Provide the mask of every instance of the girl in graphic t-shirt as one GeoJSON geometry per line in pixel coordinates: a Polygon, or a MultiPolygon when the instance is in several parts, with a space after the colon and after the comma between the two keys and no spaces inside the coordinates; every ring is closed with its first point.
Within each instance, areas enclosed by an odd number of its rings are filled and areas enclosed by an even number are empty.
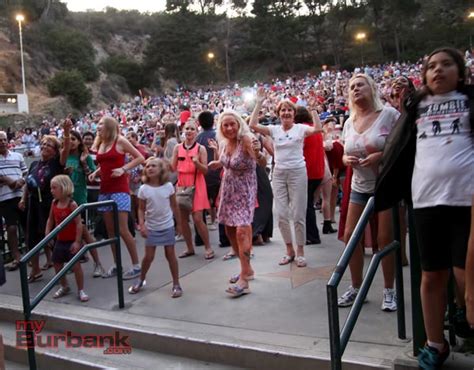
{"type": "Polygon", "coordinates": [[[137,294],[146,284],[145,279],[148,271],[155,256],[156,246],[163,245],[165,249],[165,255],[169,265],[173,281],[172,297],[175,298],[182,296],[182,289],[179,283],[178,263],[176,258],[174,246],[175,242],[175,230],[174,226],[173,215],[177,221],[177,225],[179,225],[179,211],[176,200],[176,197],[173,185],[168,181],[169,173],[169,165],[165,161],[151,156],[146,163],[142,180],[143,184],[140,188],[138,194],[139,204],[138,213],[141,235],[146,239],[145,246],[145,255],[142,262],[140,278],[129,288],[129,294],[137,294]]]}
{"type": "Polygon", "coordinates": [[[384,156],[384,163],[378,183],[375,206],[381,208],[391,207],[401,196],[413,202],[415,226],[422,268],[421,298],[427,342],[417,358],[421,369],[440,368],[449,355],[449,344],[444,338],[444,316],[447,304],[447,286],[451,269],[454,273],[456,285],[460,292],[457,297],[458,313],[454,325],[457,336],[470,335],[465,316],[465,303],[463,297],[465,289],[473,291],[472,281],[467,282],[465,276],[466,253],[471,224],[471,207],[474,190],[474,157],[472,133],[474,118],[471,114],[474,101],[474,88],[464,84],[465,74],[463,57],[456,49],[442,48],[432,52],[426,60],[423,71],[423,88],[406,104],[407,116],[397,125],[384,156]],[[398,178],[396,188],[391,183],[398,178]]]}

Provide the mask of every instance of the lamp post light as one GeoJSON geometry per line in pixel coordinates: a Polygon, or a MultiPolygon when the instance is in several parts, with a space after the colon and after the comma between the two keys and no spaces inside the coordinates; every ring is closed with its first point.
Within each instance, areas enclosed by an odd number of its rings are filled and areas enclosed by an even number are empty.
{"type": "Polygon", "coordinates": [[[366,33],[364,32],[360,32],[355,35],[356,42],[360,42],[360,46],[361,60],[362,65],[364,65],[363,47],[363,44],[367,37],[366,33]]]}
{"type": "Polygon", "coordinates": [[[209,52],[207,55],[207,57],[210,63],[215,57],[215,54],[213,52],[209,52]]]}
{"type": "Polygon", "coordinates": [[[24,17],[22,14],[18,14],[16,17],[17,22],[18,20],[19,28],[20,47],[21,57],[21,62],[22,76],[22,80],[23,94],[27,95],[26,94],[26,91],[25,76],[23,48],[22,33],[22,22],[24,21],[24,17]]]}
{"type": "MultiPolygon", "coordinates": [[[[468,18],[469,21],[474,21],[474,11],[470,11],[467,18],[468,18]]],[[[470,44],[470,52],[472,52],[473,45],[472,40],[472,31],[471,29],[469,38],[470,44]]]]}

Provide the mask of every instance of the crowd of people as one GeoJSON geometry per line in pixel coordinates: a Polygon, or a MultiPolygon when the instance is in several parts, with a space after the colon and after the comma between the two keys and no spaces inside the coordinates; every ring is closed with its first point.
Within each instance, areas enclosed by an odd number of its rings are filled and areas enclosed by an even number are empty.
{"type": "MultiPolygon", "coordinates": [[[[94,201],[113,200],[118,205],[120,237],[124,240],[132,266],[123,273],[123,278],[133,280],[128,293],[137,294],[146,286],[146,275],[154,258],[157,246],[163,246],[173,280],[172,297],[177,298],[184,294],[179,279],[178,258],[196,258],[195,245],[204,245],[206,260],[216,258],[209,236],[209,230],[219,230],[219,247],[232,246],[223,259],[239,258],[240,272],[230,277],[226,292],[234,298],[248,294],[255,272],[251,265],[252,246],[266,243],[273,235],[273,208],[285,246],[279,265],[295,264],[299,269],[307,266],[304,250],[306,245],[322,243],[315,210],[319,200],[323,218],[322,234],[336,233],[344,243],[348,242],[370,197],[375,195],[376,211],[365,240],[377,251],[393,241],[391,207],[400,207],[402,244],[405,239],[405,205],[412,203],[422,266],[421,298],[428,341],[418,357],[421,369],[435,369],[447,359],[450,349],[443,333],[443,323],[447,302],[446,289],[451,268],[456,279],[459,335],[470,335],[469,323],[474,325],[474,260],[472,204],[474,200],[473,95],[466,71],[472,64],[471,55],[444,47],[415,63],[396,63],[358,68],[350,72],[326,68],[317,76],[292,77],[243,88],[237,85],[216,91],[179,89],[174,94],[152,97],[139,96],[130,102],[62,121],[47,119],[37,128],[16,132],[0,132],[0,212],[7,228],[8,245],[14,259],[7,269],[16,270],[19,259],[17,224],[22,224],[26,231],[26,245],[31,249],[79,205],[94,201]],[[144,237],[145,253],[140,264],[135,237],[135,229],[144,237]],[[187,248],[176,256],[174,248],[176,241],[184,239],[187,248]],[[341,215],[336,227],[335,211],[339,199],[341,215]],[[23,155],[34,158],[28,170],[23,155]]],[[[46,263],[41,267],[38,255],[33,260],[28,280],[32,283],[41,279],[44,271],[52,267],[58,272],[84,244],[92,242],[102,227],[102,237],[114,235],[112,207],[99,207],[103,221],[92,233],[84,223],[86,216],[79,217],[59,234],[54,244],[45,248],[46,263]]],[[[350,262],[351,284],[338,300],[339,307],[351,306],[358,295],[363,273],[363,250],[357,248],[350,262]]],[[[395,261],[390,254],[382,260],[384,282],[381,309],[389,313],[397,310],[394,282],[395,261]]],[[[118,273],[115,264],[105,270],[97,250],[92,253],[95,277],[111,278],[118,273]]],[[[79,263],[73,268],[80,301],[87,301],[82,270],[79,263]]],[[[60,298],[71,291],[65,278],[53,298],[60,298]]]]}

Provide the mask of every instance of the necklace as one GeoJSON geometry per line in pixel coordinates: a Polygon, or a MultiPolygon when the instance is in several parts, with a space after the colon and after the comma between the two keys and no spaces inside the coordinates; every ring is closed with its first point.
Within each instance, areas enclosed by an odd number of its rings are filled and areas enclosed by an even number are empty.
{"type": "Polygon", "coordinates": [[[183,145],[187,151],[188,150],[191,149],[194,145],[195,144],[194,141],[191,145],[187,145],[185,141],[183,144],[183,145]]]}

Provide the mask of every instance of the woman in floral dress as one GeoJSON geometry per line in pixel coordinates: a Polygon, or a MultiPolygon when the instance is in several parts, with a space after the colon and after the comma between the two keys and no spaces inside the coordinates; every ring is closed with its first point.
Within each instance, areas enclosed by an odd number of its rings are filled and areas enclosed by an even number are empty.
{"type": "Polygon", "coordinates": [[[250,293],[248,281],[254,279],[254,272],[250,264],[250,253],[252,245],[252,222],[256,205],[257,193],[256,162],[264,166],[266,162],[265,158],[260,151],[260,144],[251,134],[247,125],[237,113],[232,111],[226,111],[219,117],[217,137],[221,148],[219,161],[209,162],[209,168],[215,169],[225,167],[221,188],[218,216],[219,222],[225,225],[226,232],[236,255],[240,258],[241,270],[240,274],[233,276],[229,280],[231,284],[226,291],[234,297],[238,297],[244,294],[250,293]]]}

